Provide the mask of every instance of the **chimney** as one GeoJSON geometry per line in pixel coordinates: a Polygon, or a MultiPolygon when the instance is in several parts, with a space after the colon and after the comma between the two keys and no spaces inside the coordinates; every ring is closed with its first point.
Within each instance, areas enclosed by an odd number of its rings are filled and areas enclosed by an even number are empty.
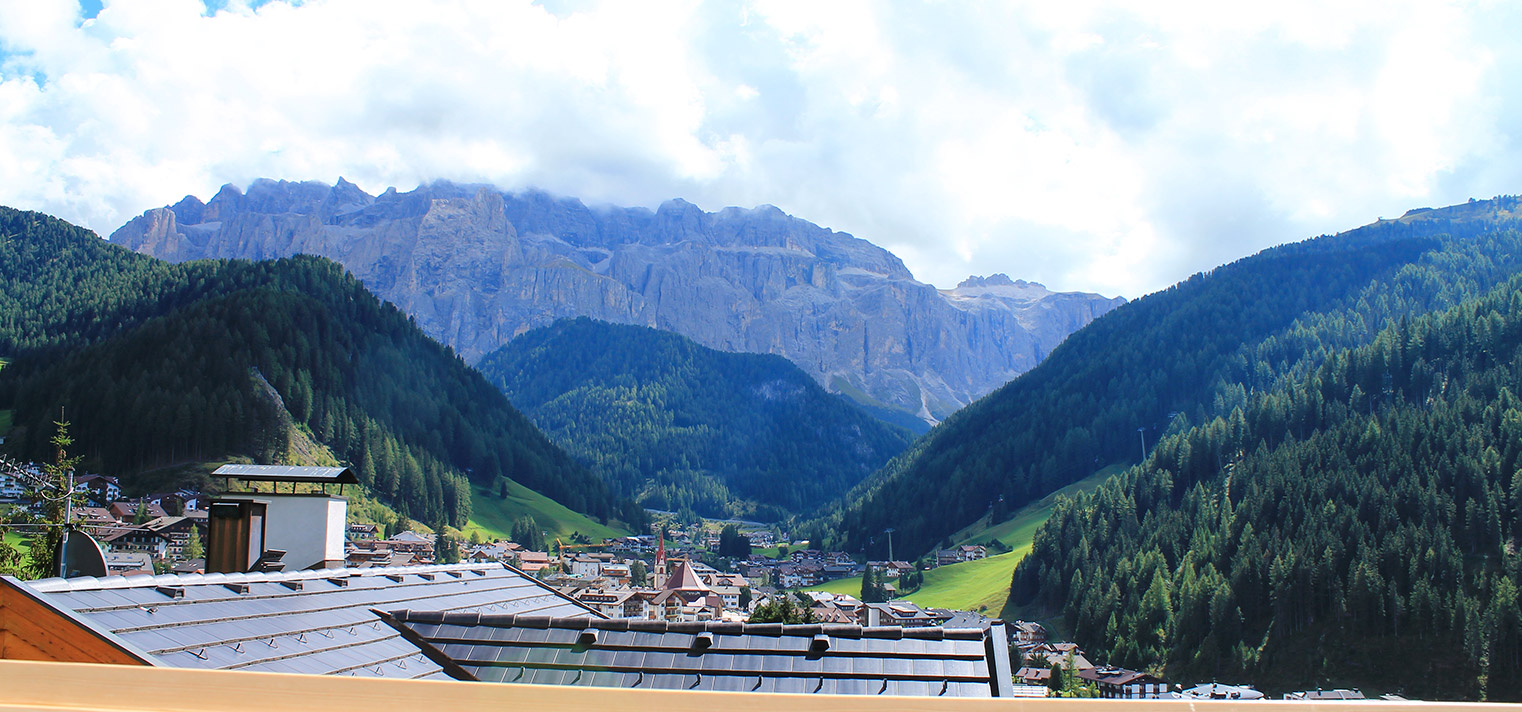
{"type": "Polygon", "coordinates": [[[228,573],[264,570],[334,568],[343,566],[347,499],[327,492],[330,485],[356,484],[358,480],[349,468],[330,468],[246,465],[224,465],[212,475],[226,479],[230,490],[234,479],[245,483],[270,482],[270,491],[230,491],[214,498],[210,509],[206,569],[208,573],[228,573]],[[296,492],[298,483],[321,484],[321,491],[296,492]],[[279,492],[282,482],[288,486],[288,492],[279,492]]]}

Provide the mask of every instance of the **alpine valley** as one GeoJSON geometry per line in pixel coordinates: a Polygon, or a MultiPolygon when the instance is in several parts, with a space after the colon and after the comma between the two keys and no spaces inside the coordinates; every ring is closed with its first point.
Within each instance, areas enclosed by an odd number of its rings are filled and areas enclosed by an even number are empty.
{"type": "Polygon", "coordinates": [[[1233,677],[1279,692],[1333,685],[1435,698],[1522,699],[1522,386],[1522,202],[1511,196],[1441,208],[1262,251],[1126,304],[990,275],[942,292],[917,282],[890,252],[766,208],[708,213],[676,200],[655,210],[587,208],[573,201],[442,183],[372,198],[353,186],[264,182],[146,212],[105,240],[45,215],[0,210],[0,410],[15,420],[6,449],[37,458],[61,404],[94,462],[145,478],[203,459],[291,460],[318,449],[355,466],[370,492],[414,517],[457,525],[518,485],[626,533],[647,524],[645,506],[784,520],[794,538],[868,559],[933,557],[949,544],[1000,542],[1008,554],[938,568],[919,591],[956,585],[957,566],[998,566],[991,596],[1007,600],[1002,615],[1044,621],[1097,659],[1182,679],[1233,677]],[[937,424],[920,438],[865,414],[875,407],[937,424]]]}
{"type": "Polygon", "coordinates": [[[788,360],[775,355],[727,353],[709,349],[681,336],[644,327],[611,324],[582,317],[530,331],[482,359],[479,370],[555,441],[625,494],[654,509],[691,511],[706,517],[742,517],[769,521],[811,512],[853,486],[909,444],[911,433],[877,420],[842,396],[828,393],[788,360]]]}

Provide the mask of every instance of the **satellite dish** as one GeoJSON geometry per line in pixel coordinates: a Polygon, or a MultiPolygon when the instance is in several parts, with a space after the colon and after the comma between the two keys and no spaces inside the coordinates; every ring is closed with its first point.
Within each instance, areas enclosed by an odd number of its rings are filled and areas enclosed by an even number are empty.
{"type": "Polygon", "coordinates": [[[75,530],[67,530],[60,546],[62,559],[65,567],[65,579],[83,576],[106,577],[108,573],[104,554],[96,541],[86,532],[75,530]]]}

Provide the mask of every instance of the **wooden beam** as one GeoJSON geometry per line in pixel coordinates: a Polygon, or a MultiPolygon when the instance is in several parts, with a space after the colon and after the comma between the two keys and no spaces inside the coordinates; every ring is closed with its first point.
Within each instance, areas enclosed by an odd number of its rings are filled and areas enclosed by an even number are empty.
{"type": "MultiPolygon", "coordinates": [[[[444,681],[429,681],[65,663],[0,661],[0,712],[25,709],[193,712],[270,712],[277,710],[324,712],[413,712],[420,709],[550,709],[567,712],[604,712],[633,709],[659,709],[665,712],[777,712],[881,712],[888,709],[915,712],[1122,712],[1146,706],[1146,712],[1196,712],[1198,703],[1187,701],[964,699],[675,691],[444,681]]],[[[1472,703],[1431,703],[1366,701],[1355,705],[1360,712],[1516,712],[1516,705],[1472,703]]],[[[1347,712],[1348,703],[1266,701],[1210,701],[1210,712],[1347,712]]]]}

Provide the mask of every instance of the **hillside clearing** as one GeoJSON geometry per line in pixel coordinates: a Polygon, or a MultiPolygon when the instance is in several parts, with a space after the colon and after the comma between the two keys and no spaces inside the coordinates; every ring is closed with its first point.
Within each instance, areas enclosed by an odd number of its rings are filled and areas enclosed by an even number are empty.
{"type": "Polygon", "coordinates": [[[514,519],[526,515],[532,516],[546,535],[546,541],[558,538],[568,539],[577,532],[594,542],[607,538],[630,535],[628,530],[603,525],[511,480],[507,480],[509,494],[504,500],[476,485],[472,485],[471,518],[464,530],[466,537],[478,530],[486,539],[509,539],[514,519]]]}
{"type": "Polygon", "coordinates": [[[1068,485],[1023,508],[1010,518],[1001,522],[991,523],[986,516],[952,536],[953,546],[973,544],[986,544],[993,539],[1012,549],[1029,546],[1036,530],[1049,516],[1058,496],[1072,497],[1079,493],[1091,491],[1108,478],[1125,470],[1130,464],[1116,463],[1103,468],[1088,477],[1068,485]]]}
{"type": "MultiPolygon", "coordinates": [[[[1009,594],[1011,576],[1015,565],[1029,553],[1036,530],[1048,519],[1059,495],[1072,496],[1077,493],[1091,491],[1106,479],[1124,470],[1126,465],[1116,464],[1105,467],[1086,478],[1063,488],[1022,509],[1008,520],[992,524],[980,521],[958,533],[953,539],[955,544],[985,544],[994,539],[1012,550],[980,560],[948,565],[926,572],[924,586],[906,596],[919,606],[977,611],[1001,617],[1009,594]]],[[[861,576],[828,582],[805,590],[818,590],[860,596],[861,576]]]]}

